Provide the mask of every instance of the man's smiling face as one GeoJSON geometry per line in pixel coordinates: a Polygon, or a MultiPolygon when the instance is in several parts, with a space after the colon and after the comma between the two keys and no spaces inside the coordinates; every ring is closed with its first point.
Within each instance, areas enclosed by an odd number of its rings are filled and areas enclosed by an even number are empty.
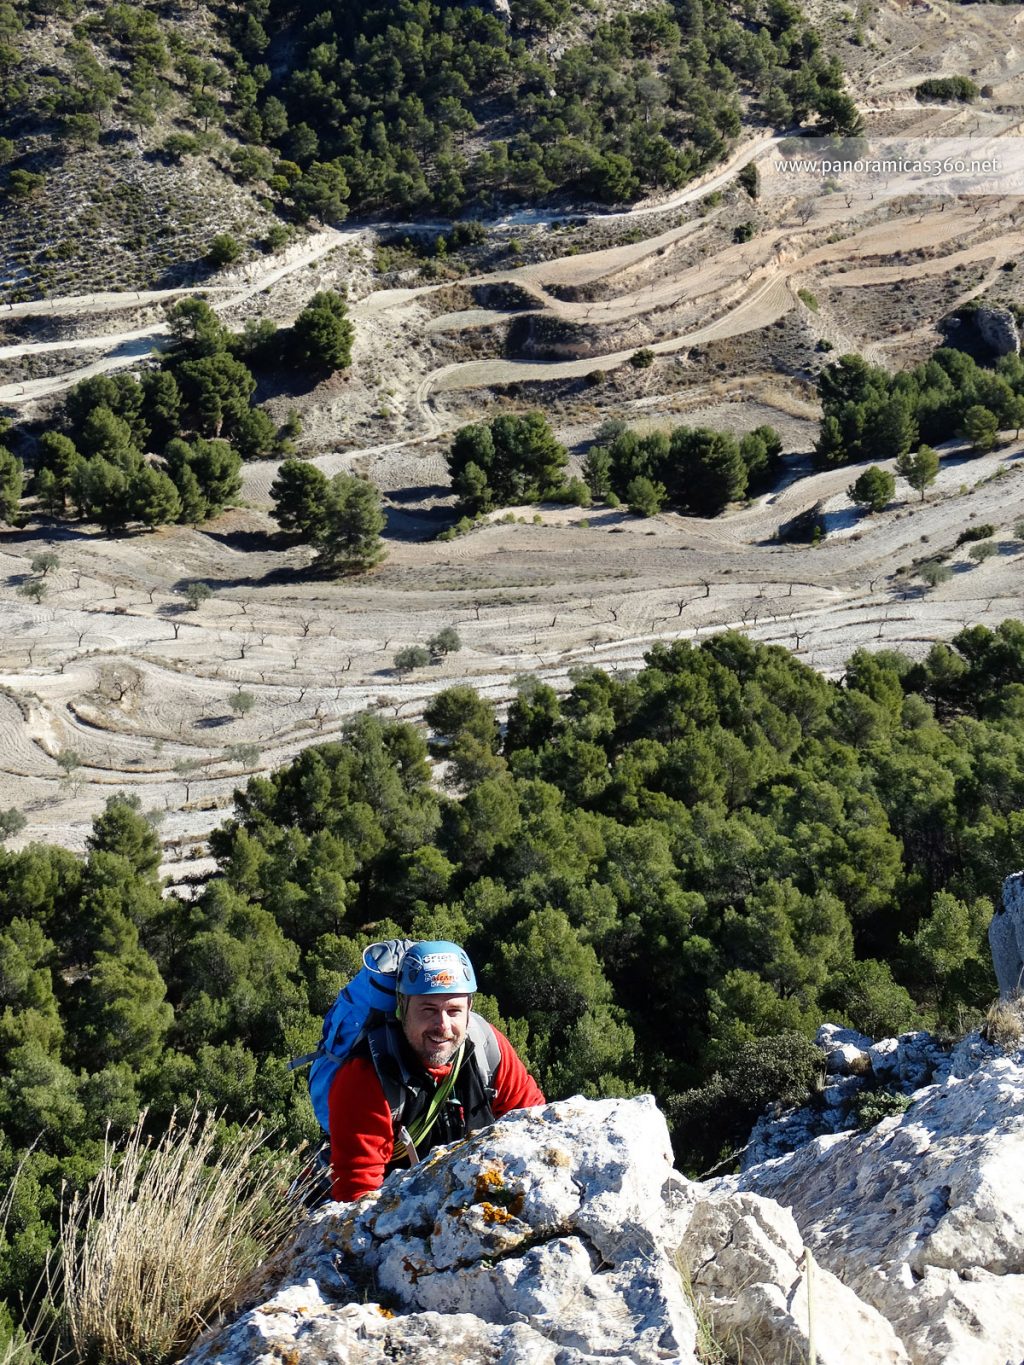
{"type": "Polygon", "coordinates": [[[468,1029],[470,997],[466,995],[451,995],[434,994],[406,996],[402,1025],[407,1041],[421,1063],[428,1068],[440,1067],[449,1063],[466,1035],[468,1029]]]}

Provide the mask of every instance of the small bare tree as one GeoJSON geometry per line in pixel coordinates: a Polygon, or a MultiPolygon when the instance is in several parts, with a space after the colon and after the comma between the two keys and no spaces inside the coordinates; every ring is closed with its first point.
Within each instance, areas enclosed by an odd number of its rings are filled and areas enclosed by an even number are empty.
{"type": "Polygon", "coordinates": [[[174,768],[176,773],[183,780],[185,787],[185,804],[189,803],[191,799],[191,787],[198,769],[202,766],[199,758],[183,757],[175,761],[174,768]]]}

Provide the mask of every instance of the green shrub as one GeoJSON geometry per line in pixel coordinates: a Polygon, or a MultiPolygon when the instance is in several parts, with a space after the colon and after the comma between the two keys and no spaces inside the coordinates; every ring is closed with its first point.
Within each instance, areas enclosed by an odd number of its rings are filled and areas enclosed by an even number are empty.
{"type": "Polygon", "coordinates": [[[738,182],[751,198],[757,200],[759,193],[759,174],[755,162],[750,162],[739,171],[737,177],[738,182]]]}
{"type": "Polygon", "coordinates": [[[25,199],[30,198],[43,189],[46,180],[43,175],[26,171],[21,169],[16,169],[11,171],[8,177],[8,191],[12,198],[19,199],[25,199]]]}
{"type": "Polygon", "coordinates": [[[994,541],[985,541],[971,545],[968,551],[968,555],[974,562],[979,563],[983,562],[999,553],[999,547],[994,541]]]}
{"type": "Polygon", "coordinates": [[[585,482],[577,477],[574,477],[553,493],[554,500],[567,503],[574,506],[583,507],[591,506],[592,499],[591,490],[585,482]]]}
{"type": "Polygon", "coordinates": [[[853,1106],[858,1128],[862,1131],[872,1128],[886,1118],[899,1115],[907,1111],[912,1102],[911,1096],[889,1089],[879,1089],[861,1093],[856,1099],[853,1106]]]}
{"type": "Polygon", "coordinates": [[[982,523],[976,526],[970,527],[961,532],[956,541],[957,546],[968,543],[988,539],[995,534],[994,524],[982,523]]]}
{"type": "Polygon", "coordinates": [[[952,576],[951,568],[943,564],[938,560],[928,560],[921,564],[916,571],[918,576],[930,587],[934,587],[941,583],[949,580],[952,576]]]}
{"type": "Polygon", "coordinates": [[[208,264],[216,268],[222,267],[230,264],[237,260],[242,254],[242,247],[230,233],[220,233],[213,238],[205,258],[208,264]]]}
{"type": "Polygon", "coordinates": [[[627,506],[631,514],[646,518],[657,514],[664,504],[666,493],[664,485],[639,475],[630,481],[625,491],[627,506]]]}
{"type": "Polygon", "coordinates": [[[963,76],[929,78],[919,83],[916,89],[916,96],[919,101],[937,100],[942,101],[975,102],[980,94],[979,87],[970,78],[963,76]]]}
{"type": "Polygon", "coordinates": [[[396,672],[404,674],[426,666],[430,663],[430,653],[426,647],[419,645],[410,645],[396,652],[393,661],[393,666],[396,672]]]}
{"type": "Polygon", "coordinates": [[[714,1072],[706,1084],[668,1100],[666,1107],[674,1127],[674,1146],[682,1168],[698,1173],[744,1142],[754,1122],[771,1102],[793,1107],[806,1102],[821,1086],[824,1070],[824,1055],[811,1041],[798,1034],[786,1032],[742,1044],[729,1061],[728,1067],[714,1072]]]}

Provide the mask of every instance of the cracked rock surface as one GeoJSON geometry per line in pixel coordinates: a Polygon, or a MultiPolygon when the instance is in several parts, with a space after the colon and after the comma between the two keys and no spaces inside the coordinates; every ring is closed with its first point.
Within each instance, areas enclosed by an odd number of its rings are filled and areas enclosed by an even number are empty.
{"type": "Polygon", "coordinates": [[[909,1358],[891,1325],[832,1274],[808,1258],[792,1214],[774,1202],[750,1193],[709,1197],[697,1206],[683,1240],[681,1254],[694,1289],[700,1296],[718,1339],[724,1343],[741,1342],[752,1358],[773,1361],[810,1359],[813,1346],[819,1365],[852,1365],[851,1343],[856,1343],[856,1365],[905,1365],[909,1358]]]}
{"type": "MultiPolygon", "coordinates": [[[[829,1134],[731,1177],[695,1184],[673,1171],[667,1127],[652,1098],[564,1101],[509,1115],[471,1139],[434,1152],[414,1170],[395,1172],[374,1195],[320,1209],[264,1269],[262,1282],[236,1320],[208,1334],[187,1358],[189,1365],[374,1365],[405,1361],[426,1365],[649,1365],[714,1359],[784,1365],[814,1358],[828,1365],[1021,1365],[1024,1340],[1024,1070],[1022,1059],[962,1048],[943,1081],[915,1092],[909,1109],[867,1131],[829,1134]]],[[[871,1040],[831,1039],[866,1056],[871,1040]]]]}
{"type": "Polygon", "coordinates": [[[696,1326],[675,1255],[698,1190],[673,1172],[667,1126],[650,1096],[630,1100],[566,1101],[508,1115],[482,1134],[437,1152],[411,1171],[395,1172],[377,1194],[348,1205],[328,1205],[309,1220],[290,1247],[270,1264],[259,1302],[232,1324],[205,1340],[188,1359],[194,1365],[239,1361],[299,1365],[337,1361],[498,1362],[508,1365],[576,1365],[583,1362],[695,1362],[696,1326]]]}
{"type": "Polygon", "coordinates": [[[866,1132],[850,1132],[818,1138],[795,1152],[714,1183],[721,1191],[755,1191],[791,1209],[803,1239],[820,1261],[860,1297],[880,1311],[895,1328],[916,1365],[1018,1365],[1024,1355],[1024,1073],[1019,1058],[988,1057],[976,1070],[915,1092],[910,1109],[866,1132]]]}

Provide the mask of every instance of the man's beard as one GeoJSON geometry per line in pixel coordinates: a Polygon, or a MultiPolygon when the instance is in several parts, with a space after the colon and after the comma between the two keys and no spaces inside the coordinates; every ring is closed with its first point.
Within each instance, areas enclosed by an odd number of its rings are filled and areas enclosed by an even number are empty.
{"type": "Polygon", "coordinates": [[[457,1044],[452,1041],[436,1045],[425,1044],[419,1055],[424,1065],[429,1068],[435,1068],[446,1065],[451,1061],[457,1048],[457,1044]]]}

